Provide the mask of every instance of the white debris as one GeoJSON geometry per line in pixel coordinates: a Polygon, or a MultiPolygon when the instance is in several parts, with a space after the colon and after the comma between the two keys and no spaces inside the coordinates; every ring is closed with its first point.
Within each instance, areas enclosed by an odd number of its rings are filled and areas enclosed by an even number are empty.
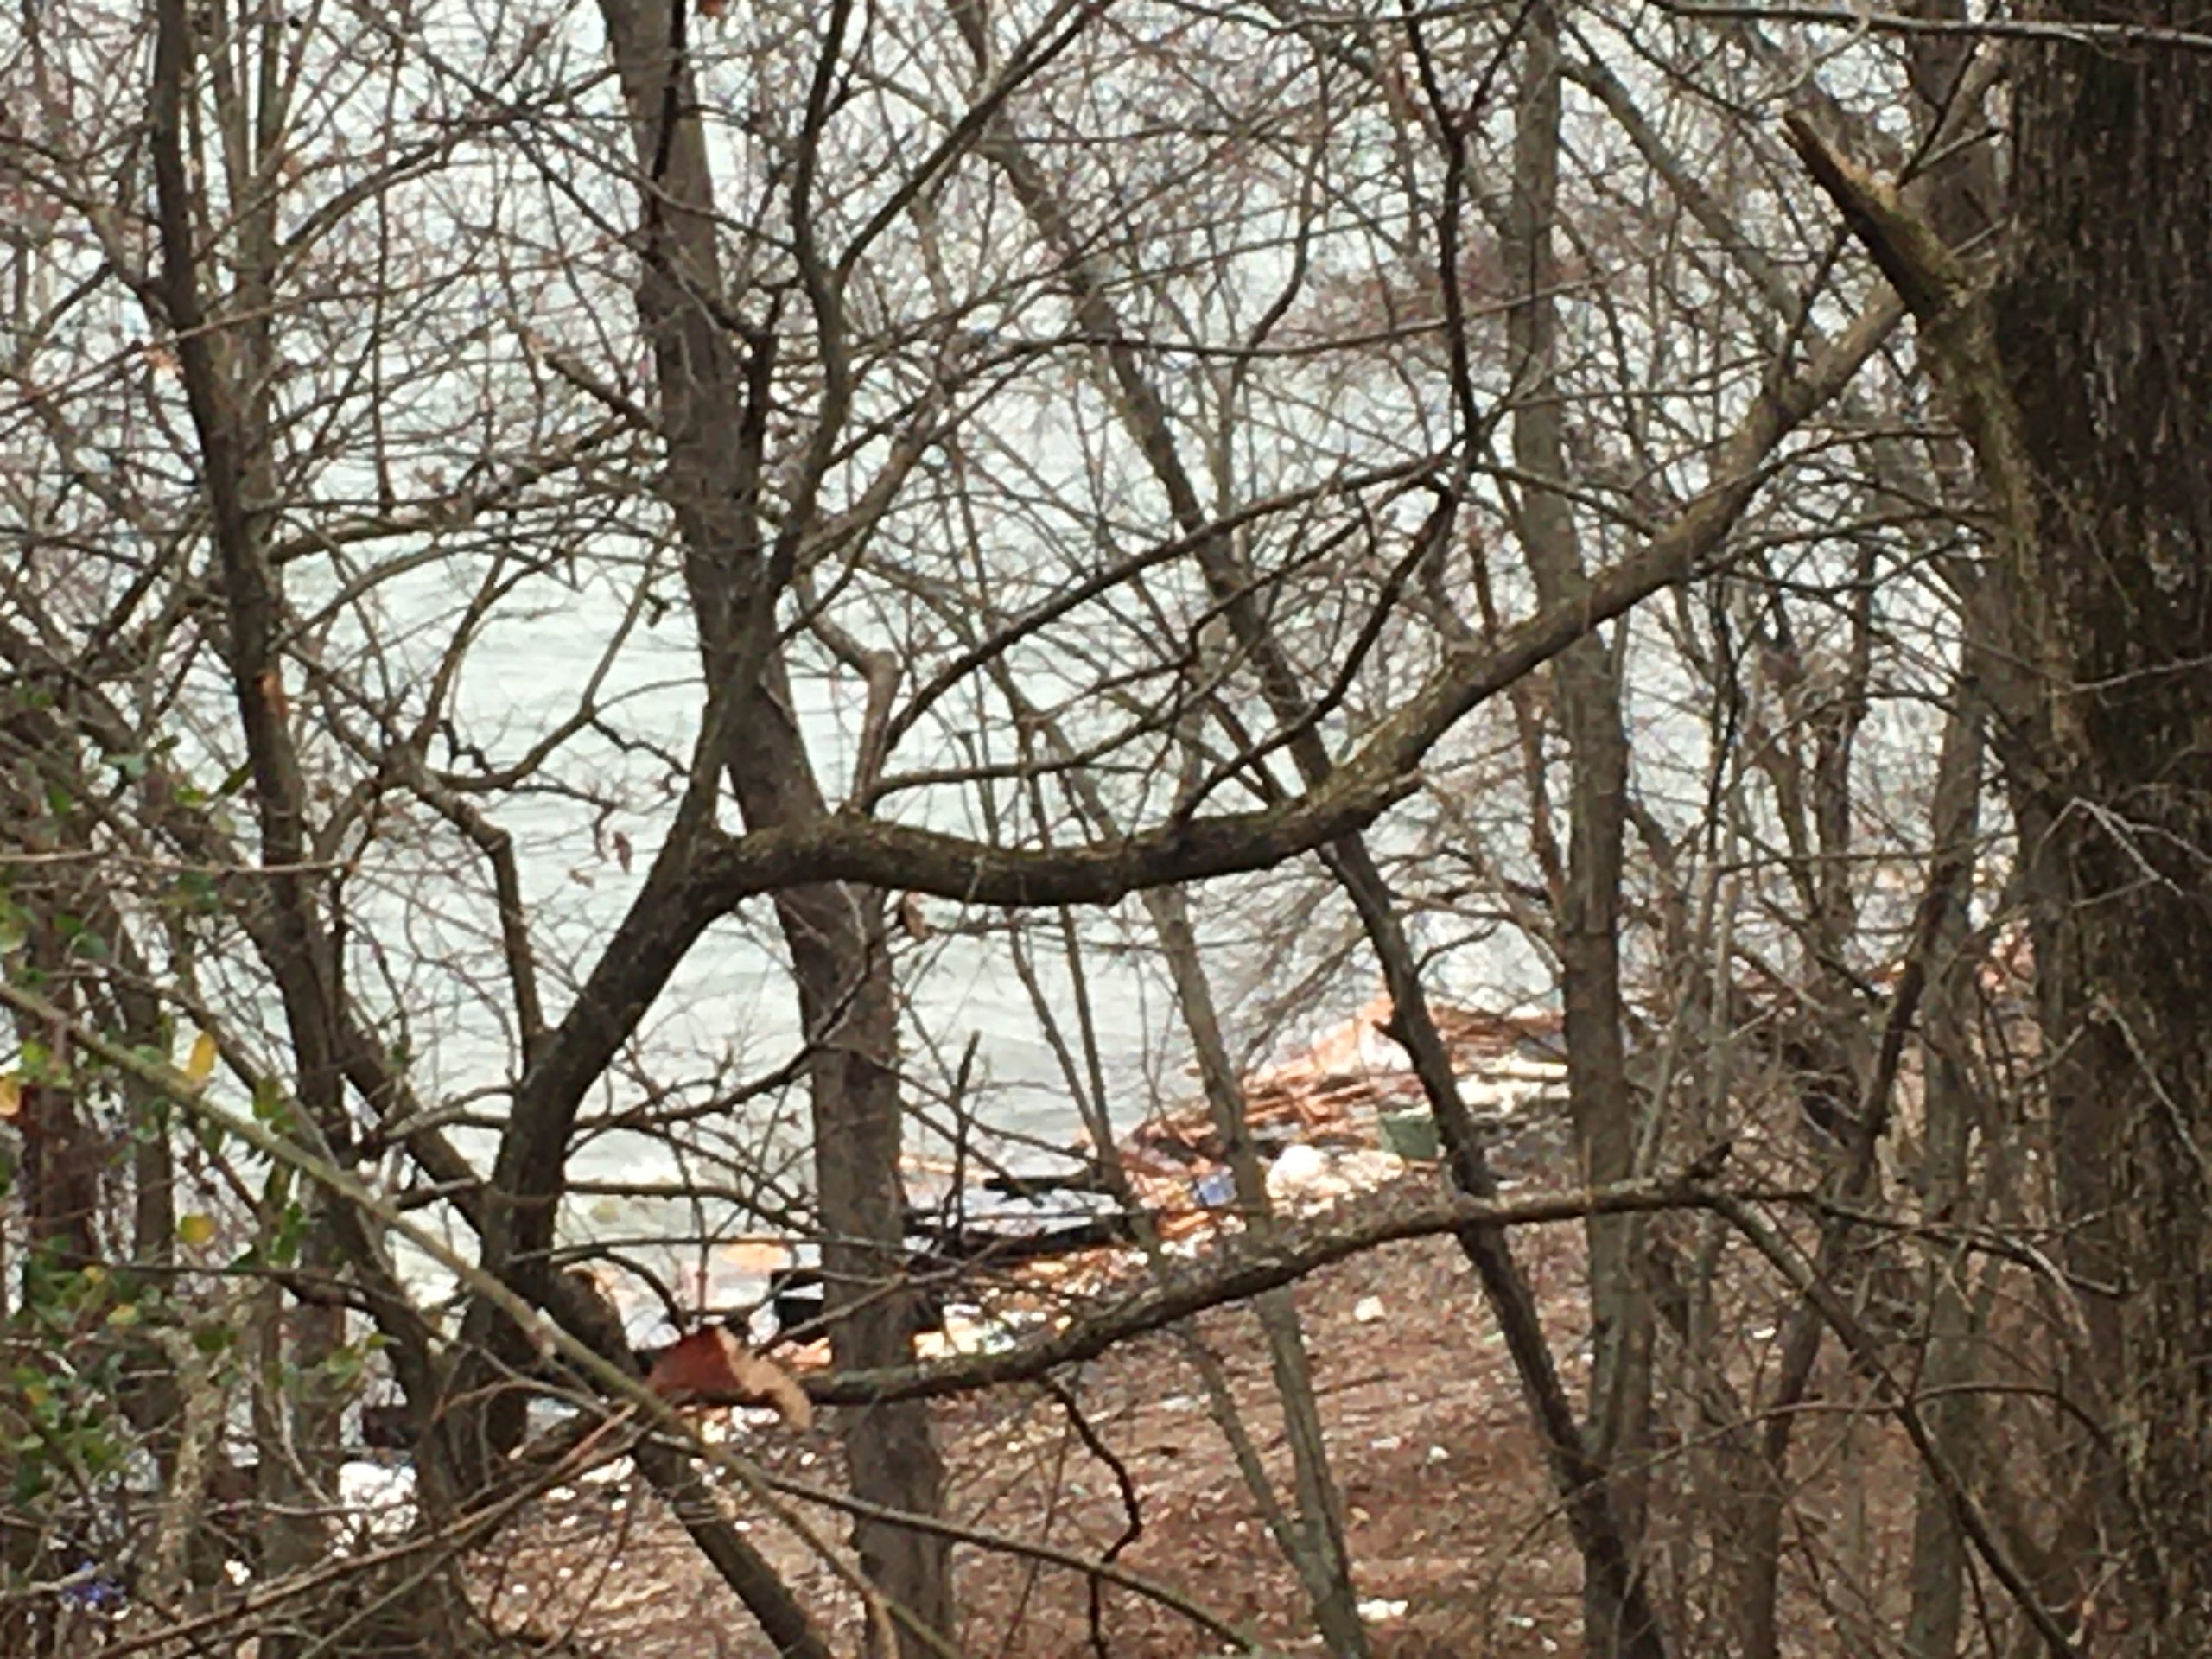
{"type": "Polygon", "coordinates": [[[1268,1173],[1267,1182],[1271,1196],[1281,1196],[1301,1191],[1328,1174],[1328,1160],[1319,1148],[1302,1142],[1288,1146],[1276,1159],[1268,1173]]]}
{"type": "Polygon", "coordinates": [[[1270,1199],[1289,1207],[1303,1207],[1325,1204],[1349,1195],[1354,1187],[1332,1166],[1326,1154],[1314,1147],[1300,1141],[1286,1147],[1274,1161],[1266,1178],[1270,1199]]]}
{"type": "Polygon", "coordinates": [[[365,1541],[401,1536],[413,1527],[416,1518],[416,1475],[412,1467],[404,1464],[388,1465],[361,1460],[350,1460],[340,1465],[338,1476],[339,1497],[352,1522],[356,1536],[365,1541]]]}
{"type": "Polygon", "coordinates": [[[1362,1619],[1370,1622],[1385,1622],[1405,1618],[1410,1604],[1405,1599],[1362,1599],[1357,1605],[1357,1611],[1362,1619]]]}
{"type": "Polygon", "coordinates": [[[1386,1306],[1379,1296],[1370,1295],[1361,1299],[1355,1305],[1352,1313],[1355,1321],[1363,1324],[1372,1324],[1386,1318],[1386,1306]]]}
{"type": "Polygon", "coordinates": [[[1509,1121],[1560,1099],[1566,1079],[1565,1066],[1526,1062],[1512,1068],[1485,1066],[1478,1071],[1457,1074],[1454,1079],[1463,1103],[1478,1116],[1509,1121]]]}

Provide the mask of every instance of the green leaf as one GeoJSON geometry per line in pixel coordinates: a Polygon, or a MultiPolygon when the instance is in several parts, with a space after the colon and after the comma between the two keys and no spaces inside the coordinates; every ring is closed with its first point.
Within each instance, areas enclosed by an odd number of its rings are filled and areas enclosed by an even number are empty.
{"type": "Polygon", "coordinates": [[[219,890],[214,877],[205,871],[189,870],[180,874],[173,887],[173,902],[189,913],[209,914],[219,910],[219,890]]]}
{"type": "Polygon", "coordinates": [[[252,1111],[255,1119],[280,1133],[289,1133],[289,1116],[282,1085],[274,1076],[264,1076],[257,1080],[253,1092],[252,1111]]]}
{"type": "Polygon", "coordinates": [[[287,1267],[296,1265],[307,1233],[308,1214],[305,1207],[294,1198],[284,1205],[270,1245],[270,1256],[274,1266],[287,1267]]]}

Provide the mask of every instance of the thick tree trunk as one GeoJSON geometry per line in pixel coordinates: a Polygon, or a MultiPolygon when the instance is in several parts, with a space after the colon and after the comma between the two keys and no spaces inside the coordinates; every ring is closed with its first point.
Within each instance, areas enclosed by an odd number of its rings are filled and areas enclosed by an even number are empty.
{"type": "MultiPolygon", "coordinates": [[[[2054,742],[2040,776],[2067,899],[2037,965],[2064,1027],[2052,1033],[2054,1108],[2080,1268],[2126,1283],[2116,1356],[2106,1382],[2124,1459],[2108,1520],[2130,1550],[2133,1641],[2147,1654],[2200,1654],[2212,1622],[2212,61],[2202,54],[2148,44],[2037,46],[2018,69],[2015,196],[2020,244],[1999,306],[1999,337],[2036,490],[2024,562],[2049,672],[2054,742]]],[[[2052,21],[2188,29],[2197,14],[2177,3],[2045,7],[2052,21]]]]}

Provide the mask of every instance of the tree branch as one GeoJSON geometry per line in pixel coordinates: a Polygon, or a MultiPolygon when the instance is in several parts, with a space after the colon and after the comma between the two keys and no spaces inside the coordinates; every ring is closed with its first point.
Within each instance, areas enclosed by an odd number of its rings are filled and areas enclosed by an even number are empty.
{"type": "Polygon", "coordinates": [[[817,1402],[840,1404],[942,1396],[1033,1378],[1205,1312],[1295,1282],[1325,1267],[1395,1243],[1488,1228],[1581,1220],[1592,1216],[1719,1207],[1724,1199],[1732,1204],[1808,1202],[1812,1193],[1788,1188],[1730,1194],[1707,1182],[1675,1174],[1590,1188],[1503,1198],[1432,1198],[1341,1221],[1287,1230],[1275,1240],[1231,1247],[1185,1276],[1116,1300],[1096,1300],[1052,1336],[995,1352],[884,1370],[830,1374],[808,1380],[808,1392],[817,1402]]]}

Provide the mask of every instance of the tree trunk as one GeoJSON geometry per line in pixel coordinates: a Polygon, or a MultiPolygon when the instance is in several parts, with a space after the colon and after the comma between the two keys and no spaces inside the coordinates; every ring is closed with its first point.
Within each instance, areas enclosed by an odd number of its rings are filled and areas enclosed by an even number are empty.
{"type": "MultiPolygon", "coordinates": [[[[2125,1282],[2117,1352],[2107,1381],[2124,1457],[2107,1520],[2128,1548],[2135,1651],[2198,1654],[2212,1623],[2212,1370],[2204,1355],[2212,1320],[2212,64],[2202,54],[2157,45],[2037,46],[2017,72],[2016,262],[1998,300],[1998,335],[2035,488],[2023,560],[2050,672],[2054,741],[2037,782],[2049,805],[2066,901],[2037,967],[2066,1025],[2053,1033],[2053,1104],[2080,1268],[2125,1282]]],[[[2192,28],[2193,10],[2155,0],[2042,8],[2047,20],[2124,27],[2192,28]]]]}
{"type": "MultiPolygon", "coordinates": [[[[1923,1200],[1931,1220],[1965,1228],[1982,1219],[1968,1175],[1974,1106],[1967,1062],[1973,1035],[1973,963],[1965,951],[1970,925],[1968,882],[1943,897],[1925,1031],[1923,1200]]],[[[1928,1282],[1926,1347],[1920,1386],[1935,1398],[1923,1409],[1930,1432],[1955,1470],[1973,1479],[1979,1410],[1970,1389],[1982,1334],[1967,1292],[1972,1260],[1964,1250],[1936,1254],[1928,1282]]],[[[1916,1659],[1948,1659],[1957,1649],[1965,1610],[1966,1539],[1949,1495],[1932,1470],[1923,1468],[1916,1500],[1906,1649],[1916,1659]]],[[[1932,814],[1936,838],[1964,846],[1976,836],[1982,764],[1982,708],[1964,673],[1945,729],[1932,814]]],[[[1983,654],[1969,645],[1967,663],[1983,654]]]]}
{"type": "MultiPolygon", "coordinates": [[[[1286,1288],[1255,1297],[1253,1306],[1266,1338],[1293,1469],[1294,1510],[1278,1536],[1308,1596],[1325,1649],[1332,1659],[1365,1659],[1370,1649],[1359,1612],[1344,1531],[1344,1503],[1331,1471],[1311,1362],[1294,1292],[1286,1288]]],[[[1271,1206],[1265,1168],[1252,1140],[1242,1089],[1228,1050],[1182,890],[1166,887],[1144,895],[1147,909],[1171,971],[1187,1031],[1192,1038],[1212,1122],[1222,1138],[1248,1235],[1262,1249],[1282,1236],[1271,1206]]]]}
{"type": "MultiPolygon", "coordinates": [[[[1554,894],[1570,1108],[1585,1181],[1609,1184],[1636,1173],[1637,1131],[1622,1033],[1620,907],[1629,763],[1617,664],[1607,642],[1593,632],[1560,653],[1553,671],[1569,753],[1568,855],[1561,889],[1554,894]]],[[[1510,358],[1516,396],[1512,442],[1516,463],[1534,478],[1564,479],[1567,471],[1565,410],[1558,359],[1558,264],[1552,241],[1558,216],[1562,86],[1558,8],[1537,3],[1527,14],[1505,258],[1521,296],[1507,316],[1510,358]]],[[[1642,1270],[1643,1217],[1592,1217],[1587,1225],[1592,1327],[1588,1447],[1595,1463],[1613,1471],[1609,1497],[1627,1551],[1640,1555],[1651,1414],[1652,1313],[1642,1270]]],[[[1514,521],[1541,602],[1569,602],[1587,585],[1571,505],[1561,493],[1526,486],[1514,521]]],[[[1586,1586],[1586,1641],[1593,1656],[1629,1651],[1639,1633],[1623,1631],[1618,1602],[1593,1574],[1586,1586]]]]}
{"type": "MultiPolygon", "coordinates": [[[[1967,948],[1972,923],[1970,880],[1948,899],[1940,928],[1923,1037],[1925,1069],[1921,1197],[1929,1218],[1963,1227],[1981,1224],[2002,1199],[1974,1178],[1970,1162],[1978,1110],[1970,1058],[1974,1045],[1975,988],[1967,948]]],[[[1955,574],[1964,591],[1965,640],[1953,708],[1945,724],[1931,811],[1936,836],[1964,845],[1978,835],[1990,709],[2008,715],[2016,677],[2005,658],[2012,621],[2008,586],[1998,573],[1962,567],[1955,574]]],[[[1934,1399],[1924,1409],[1928,1427],[1955,1470],[1974,1481],[1983,1412],[1970,1390],[1985,1325],[1971,1283],[1975,1264],[1964,1250],[1935,1255],[1927,1281],[1927,1353],[1920,1383],[1934,1399]]],[[[1968,1552],[1955,1506],[1931,1470],[1922,1469],[1916,1501],[1905,1649],[1916,1659],[1952,1659],[1965,1626],[1968,1552]]],[[[2001,209],[2000,187],[1993,145],[1961,146],[1929,169],[1927,212],[1936,235],[1955,250],[1978,243],[2001,209]]],[[[1954,108],[1967,93],[1976,47],[1967,36],[1931,33],[1911,41],[1908,62],[1916,122],[1930,149],[1941,145],[1945,128],[1973,112],[1954,108]]],[[[1967,15],[1961,0],[1915,0],[1920,16],[1956,19],[1967,15]]],[[[1961,445],[1949,439],[1937,451],[1943,471],[1957,473],[1966,460],[1961,445]]]]}
{"type": "MultiPolygon", "coordinates": [[[[728,290],[715,230],[713,181],[696,88],[683,53],[682,16],[662,0],[602,0],[601,11],[628,105],[644,185],[639,311],[652,343],[669,464],[660,487],[680,539],[710,698],[702,742],[709,766],[724,776],[749,830],[820,822],[829,812],[800,731],[774,626],[776,609],[842,416],[841,325],[834,282],[812,289],[828,360],[808,474],[772,546],[766,541],[758,510],[773,340],[766,335],[740,340],[713,299],[728,290]]],[[[903,1192],[899,1171],[904,1114],[897,1061],[898,1009],[878,891],[837,883],[797,887],[777,895],[776,913],[791,961],[807,1039],[823,1271],[833,1358],[841,1369],[863,1370],[910,1363],[914,1298],[897,1287],[905,1271],[903,1192]]],[[[926,1402],[901,1401],[847,1409],[838,1418],[855,1495],[879,1510],[936,1516],[944,1477],[926,1402]]],[[[907,1659],[919,1659],[953,1634],[949,1543],[943,1536],[869,1515],[854,1523],[861,1569],[902,1624],[895,1639],[907,1659]]],[[[872,1631],[872,1653],[894,1637],[872,1631]]],[[[837,51],[834,26],[821,51],[837,51]]]]}

